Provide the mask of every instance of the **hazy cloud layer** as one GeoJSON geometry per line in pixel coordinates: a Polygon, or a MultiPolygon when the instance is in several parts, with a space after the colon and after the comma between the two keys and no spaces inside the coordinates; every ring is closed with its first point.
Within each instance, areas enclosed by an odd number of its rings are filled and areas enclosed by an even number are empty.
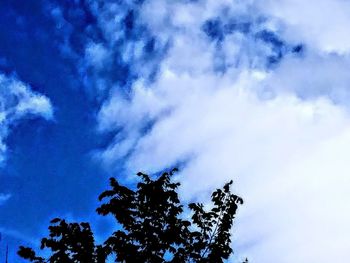
{"type": "Polygon", "coordinates": [[[348,26],[350,22],[350,16],[348,15],[350,10],[350,2],[342,0],[311,0],[307,1],[299,0],[268,0],[258,4],[262,11],[267,15],[272,16],[283,24],[283,33],[289,40],[302,39],[314,50],[326,52],[335,52],[341,54],[349,54],[350,46],[350,38],[348,32],[348,26]]]}
{"type": "Polygon", "coordinates": [[[183,164],[179,178],[183,184],[182,191],[187,198],[195,198],[232,178],[236,181],[235,189],[246,201],[239,213],[235,234],[235,248],[240,259],[247,255],[254,262],[315,262],[346,261],[350,247],[350,213],[347,204],[350,200],[350,181],[348,163],[350,144],[350,121],[348,102],[350,80],[348,76],[350,40],[347,33],[350,22],[348,2],[339,0],[305,1],[268,1],[263,5],[257,1],[208,0],[204,1],[172,1],[150,0],[137,5],[131,0],[122,4],[95,2],[90,6],[98,19],[97,23],[104,35],[104,41],[88,37],[82,63],[93,72],[92,77],[97,89],[109,94],[98,115],[99,129],[116,135],[113,140],[100,156],[109,168],[122,159],[128,172],[135,172],[141,169],[147,172],[155,172],[176,164],[183,164]],[[113,83],[112,64],[115,59],[127,64],[132,76],[126,83],[113,83]]]}

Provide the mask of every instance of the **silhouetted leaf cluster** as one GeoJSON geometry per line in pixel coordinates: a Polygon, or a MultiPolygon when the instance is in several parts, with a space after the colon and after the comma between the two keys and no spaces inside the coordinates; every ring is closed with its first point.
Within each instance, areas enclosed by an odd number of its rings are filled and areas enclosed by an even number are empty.
{"type": "Polygon", "coordinates": [[[110,178],[110,189],[106,190],[99,196],[99,200],[104,203],[96,210],[101,216],[112,215],[121,226],[121,230],[116,231],[101,245],[96,245],[93,234],[88,223],[68,223],[64,220],[57,218],[51,221],[49,238],[43,238],[41,242],[41,249],[51,249],[50,257],[46,259],[38,256],[31,248],[20,247],[18,254],[23,258],[36,263],[48,262],[53,263],[59,262],[76,263],[97,263],[106,262],[107,257],[111,255],[115,257],[115,262],[135,263],[140,262],[158,263],[167,262],[184,262],[219,263],[228,258],[232,253],[230,232],[238,206],[244,202],[241,198],[231,193],[230,188],[232,181],[228,183],[221,189],[214,191],[211,197],[213,207],[207,211],[202,203],[192,203],[187,206],[192,215],[187,218],[183,216],[184,208],[179,199],[177,191],[180,184],[172,182],[171,178],[176,169],[162,175],[153,181],[147,174],[137,173],[141,180],[134,191],[119,184],[115,178],[110,178]]]}
{"type": "Polygon", "coordinates": [[[106,261],[106,254],[103,247],[99,245],[95,245],[94,238],[89,223],[68,223],[62,219],[56,218],[51,221],[51,225],[49,227],[49,237],[41,239],[41,249],[49,248],[52,252],[50,258],[47,260],[41,257],[36,256],[36,254],[32,249],[28,248],[20,247],[18,254],[22,257],[36,263],[51,262],[63,262],[67,263],[80,262],[96,262],[101,263],[106,261]]]}

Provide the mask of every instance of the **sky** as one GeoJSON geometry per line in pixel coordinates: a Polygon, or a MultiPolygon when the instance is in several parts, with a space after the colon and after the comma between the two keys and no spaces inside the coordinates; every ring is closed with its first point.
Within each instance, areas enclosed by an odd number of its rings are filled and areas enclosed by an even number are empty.
{"type": "Polygon", "coordinates": [[[184,201],[205,201],[213,190],[233,178],[234,192],[244,198],[244,205],[239,208],[233,232],[234,255],[228,262],[238,262],[247,256],[251,262],[309,263],[346,262],[350,245],[350,211],[347,204],[350,200],[349,150],[350,146],[350,33],[350,2],[346,0],[129,0],[123,1],[101,0],[1,0],[0,5],[0,233],[0,259],[4,258],[5,244],[10,244],[10,262],[22,262],[16,255],[18,245],[38,246],[40,237],[46,236],[48,221],[55,217],[64,217],[70,220],[91,222],[99,240],[113,229],[111,221],[96,217],[97,195],[107,187],[109,177],[114,176],[131,186],[138,171],[154,174],[175,166],[181,169],[176,178],[181,182],[180,192],[184,201]]]}

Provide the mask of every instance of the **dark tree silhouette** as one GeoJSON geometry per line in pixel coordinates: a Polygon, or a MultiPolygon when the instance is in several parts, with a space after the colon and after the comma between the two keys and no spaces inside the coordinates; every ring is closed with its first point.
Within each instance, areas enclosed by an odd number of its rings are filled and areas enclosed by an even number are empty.
{"type": "Polygon", "coordinates": [[[36,263],[51,262],[63,262],[67,263],[74,262],[96,262],[100,263],[105,262],[107,256],[102,246],[95,245],[93,234],[88,223],[68,223],[64,220],[57,218],[51,221],[51,226],[49,226],[49,237],[41,239],[41,249],[47,248],[52,251],[50,258],[46,260],[44,258],[36,256],[36,254],[32,249],[28,248],[20,247],[18,254],[22,257],[36,263]]]}
{"type": "Polygon", "coordinates": [[[231,193],[230,188],[232,181],[228,183],[221,189],[214,191],[211,197],[212,203],[212,208],[206,212],[202,203],[192,203],[188,205],[189,217],[184,216],[184,208],[179,199],[177,191],[180,184],[172,182],[171,178],[176,169],[162,175],[154,180],[144,173],[137,173],[141,180],[135,190],[120,185],[115,178],[110,178],[110,188],[99,196],[99,200],[104,203],[96,210],[101,216],[112,215],[122,228],[115,232],[101,245],[95,245],[93,234],[88,223],[68,223],[64,220],[57,218],[51,221],[49,238],[43,238],[41,242],[41,249],[47,248],[51,250],[51,254],[47,259],[40,257],[30,248],[20,247],[18,254],[23,258],[35,263],[54,262],[81,263],[95,263],[106,262],[107,256],[113,256],[116,262],[136,263],[141,262],[157,263],[168,262],[185,262],[218,263],[229,257],[232,253],[230,232],[238,206],[244,202],[241,198],[231,193]]]}

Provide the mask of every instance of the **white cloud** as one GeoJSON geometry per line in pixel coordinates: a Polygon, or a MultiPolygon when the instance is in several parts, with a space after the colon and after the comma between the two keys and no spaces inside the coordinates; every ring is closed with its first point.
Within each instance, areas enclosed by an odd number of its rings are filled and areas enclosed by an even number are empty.
{"type": "Polygon", "coordinates": [[[334,54],[321,55],[313,53],[309,53],[302,57],[287,57],[281,62],[280,66],[266,76],[263,77],[267,78],[266,83],[259,88],[261,93],[268,91],[272,94],[279,94],[291,92],[305,99],[310,99],[325,96],[337,104],[348,107],[349,103],[350,90],[349,88],[350,78],[347,70],[350,65],[350,59],[346,56],[341,56],[334,54]]]}
{"type": "Polygon", "coordinates": [[[348,33],[348,26],[350,23],[350,18],[349,14],[350,10],[350,2],[345,0],[310,0],[306,1],[300,0],[269,0],[258,3],[262,10],[268,15],[280,19],[285,26],[285,35],[290,39],[304,39],[313,49],[317,49],[324,52],[336,52],[341,54],[345,53],[348,54],[350,50],[350,37],[348,33]]]}
{"type": "Polygon", "coordinates": [[[133,85],[127,101],[116,87],[99,112],[99,126],[102,131],[117,131],[115,140],[101,156],[108,163],[125,158],[125,165],[129,172],[135,172],[140,169],[151,173],[183,161],[187,162],[180,175],[183,195],[187,198],[199,196],[233,178],[235,182],[235,191],[246,200],[239,213],[235,233],[235,247],[239,257],[248,256],[252,262],[278,262],[285,263],[328,262],[333,261],[346,262],[350,245],[349,210],[346,205],[350,200],[350,177],[347,173],[350,144],[350,119],[348,103],[350,80],[348,76],[349,59],[345,54],[349,48],[345,28],[350,25],[346,12],[348,3],[344,1],[268,1],[266,9],[255,1],[198,1],[185,4],[178,1],[161,1],[153,0],[145,3],[140,11],[142,21],[164,42],[171,41],[171,47],[161,63],[158,78],[151,84],[140,77],[133,85]],[[230,62],[224,72],[215,70],[219,47],[202,32],[202,25],[209,17],[246,17],[254,27],[249,35],[238,32],[229,35],[221,44],[220,55],[230,62]],[[264,30],[271,30],[293,44],[301,42],[307,47],[304,55],[297,57],[290,54],[283,57],[281,63],[272,68],[266,68],[264,62],[270,51],[268,44],[255,38],[254,33],[264,30]],[[265,21],[257,23],[260,14],[269,14],[265,21]],[[322,19],[321,7],[330,19],[322,19]],[[142,132],[145,128],[149,128],[147,133],[142,132]]]}
{"type": "Polygon", "coordinates": [[[40,116],[48,120],[53,118],[53,108],[48,98],[38,93],[32,91],[29,86],[20,81],[14,77],[5,76],[4,74],[0,74],[0,164],[6,159],[6,139],[12,127],[19,121],[25,118],[29,115],[40,116]]]}

